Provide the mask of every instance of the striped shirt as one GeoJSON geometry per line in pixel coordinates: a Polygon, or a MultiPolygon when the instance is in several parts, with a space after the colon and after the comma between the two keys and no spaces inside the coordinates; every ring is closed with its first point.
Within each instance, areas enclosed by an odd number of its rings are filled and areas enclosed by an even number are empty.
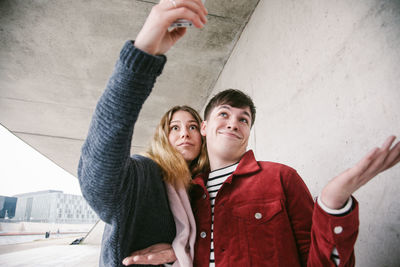
{"type": "Polygon", "coordinates": [[[237,166],[238,166],[238,163],[235,163],[235,164],[219,169],[212,171],[209,175],[207,183],[207,189],[210,197],[212,217],[211,232],[211,239],[210,262],[210,267],[214,267],[215,265],[214,248],[213,236],[214,214],[214,210],[215,200],[218,192],[227,178],[235,171],[237,166]]]}

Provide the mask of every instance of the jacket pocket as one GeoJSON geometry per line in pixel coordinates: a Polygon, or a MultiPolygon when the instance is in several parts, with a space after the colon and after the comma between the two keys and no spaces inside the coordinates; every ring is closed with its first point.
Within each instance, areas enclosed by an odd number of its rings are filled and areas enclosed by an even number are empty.
{"type": "Polygon", "coordinates": [[[248,224],[262,224],[267,222],[270,220],[280,212],[282,211],[282,206],[279,200],[265,203],[246,203],[239,206],[233,207],[232,211],[232,215],[242,220],[248,224]]]}
{"type": "Polygon", "coordinates": [[[235,241],[233,242],[238,249],[233,248],[246,262],[237,263],[243,259],[237,257],[232,259],[230,266],[245,266],[254,267],[279,266],[275,248],[276,239],[281,237],[282,229],[288,230],[284,227],[285,215],[284,209],[280,200],[270,202],[251,200],[247,203],[240,204],[232,207],[232,222],[231,226],[233,233],[235,241]]]}

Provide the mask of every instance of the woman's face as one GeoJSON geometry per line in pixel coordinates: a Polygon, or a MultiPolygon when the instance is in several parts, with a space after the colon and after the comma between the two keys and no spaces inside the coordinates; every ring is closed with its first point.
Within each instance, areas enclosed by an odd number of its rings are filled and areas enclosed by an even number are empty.
{"type": "Polygon", "coordinates": [[[181,110],[174,112],[169,126],[170,130],[168,138],[171,145],[178,151],[179,151],[188,164],[193,160],[199,155],[202,143],[200,131],[198,122],[195,119],[189,112],[181,110]]]}

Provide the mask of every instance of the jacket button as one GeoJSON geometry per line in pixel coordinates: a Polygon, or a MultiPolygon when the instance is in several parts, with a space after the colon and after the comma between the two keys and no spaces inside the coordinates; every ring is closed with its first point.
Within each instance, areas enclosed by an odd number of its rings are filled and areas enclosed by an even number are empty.
{"type": "Polygon", "coordinates": [[[336,226],[334,229],[334,233],[337,234],[338,234],[342,233],[343,229],[343,227],[341,226],[336,226]]]}
{"type": "Polygon", "coordinates": [[[262,214],[258,212],[256,213],[254,214],[256,215],[254,215],[257,220],[261,219],[262,218],[262,214]]]}
{"type": "Polygon", "coordinates": [[[203,194],[202,198],[205,199],[206,199],[207,195],[206,197],[206,194],[203,194]]]}
{"type": "Polygon", "coordinates": [[[204,239],[207,235],[205,231],[203,231],[200,233],[200,237],[204,239]]]}

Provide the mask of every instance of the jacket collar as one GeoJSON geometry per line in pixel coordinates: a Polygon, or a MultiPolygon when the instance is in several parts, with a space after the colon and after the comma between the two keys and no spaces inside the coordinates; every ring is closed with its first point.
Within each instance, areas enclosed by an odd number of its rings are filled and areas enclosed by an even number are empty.
{"type": "Polygon", "coordinates": [[[239,164],[236,169],[233,173],[225,182],[227,183],[231,183],[233,178],[233,177],[238,176],[247,175],[247,176],[252,173],[258,172],[261,169],[256,160],[254,156],[253,150],[249,150],[244,154],[239,162],[239,164]]]}
{"type": "MultiPolygon", "coordinates": [[[[232,181],[233,176],[237,176],[246,175],[257,172],[261,169],[254,156],[253,150],[249,150],[244,154],[239,162],[239,164],[234,172],[225,182],[227,183],[231,183],[232,181]]],[[[193,184],[198,185],[205,187],[210,172],[206,172],[199,175],[195,177],[192,181],[193,184]]]]}
{"type": "Polygon", "coordinates": [[[206,173],[202,173],[198,175],[192,180],[192,184],[197,185],[201,185],[199,186],[205,187],[206,183],[208,178],[209,172],[204,172],[206,173]]]}

